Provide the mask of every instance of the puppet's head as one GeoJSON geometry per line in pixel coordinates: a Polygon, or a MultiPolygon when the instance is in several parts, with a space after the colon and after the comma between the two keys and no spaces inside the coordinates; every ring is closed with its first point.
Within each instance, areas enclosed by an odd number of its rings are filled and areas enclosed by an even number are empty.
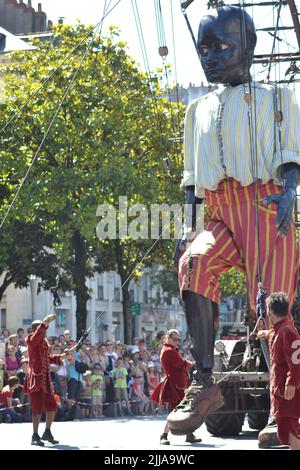
{"type": "Polygon", "coordinates": [[[214,14],[207,15],[202,18],[199,27],[197,44],[201,57],[201,63],[205,74],[208,81],[212,83],[220,83],[227,84],[234,86],[248,82],[250,77],[250,68],[252,64],[257,39],[254,24],[252,18],[242,9],[238,7],[229,6],[225,6],[215,10],[214,14]]]}

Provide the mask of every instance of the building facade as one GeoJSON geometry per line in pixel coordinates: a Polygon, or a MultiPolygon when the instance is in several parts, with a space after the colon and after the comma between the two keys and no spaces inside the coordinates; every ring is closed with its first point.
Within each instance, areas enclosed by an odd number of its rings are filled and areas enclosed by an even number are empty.
{"type": "MultiPolygon", "coordinates": [[[[0,303],[1,315],[0,328],[7,328],[13,333],[19,328],[28,328],[33,320],[43,318],[51,312],[55,311],[57,318],[56,323],[52,323],[49,328],[49,336],[57,336],[67,329],[71,331],[72,337],[76,339],[76,300],[73,292],[58,292],[62,303],[59,307],[53,308],[51,292],[42,290],[38,295],[38,279],[33,277],[30,281],[30,286],[26,289],[16,289],[13,285],[9,286],[0,303]]],[[[170,328],[178,328],[185,336],[186,329],[182,307],[178,299],[174,298],[171,305],[156,300],[164,298],[161,286],[153,285],[152,280],[161,267],[153,265],[152,269],[147,269],[139,282],[131,281],[129,288],[130,292],[132,321],[133,325],[132,337],[143,337],[150,341],[158,331],[165,331],[170,328]]],[[[90,298],[87,303],[87,309],[88,313],[86,327],[93,326],[90,335],[92,342],[101,342],[108,339],[124,341],[124,323],[122,311],[122,296],[120,278],[116,272],[105,272],[87,280],[87,286],[89,290],[90,298]]]]}

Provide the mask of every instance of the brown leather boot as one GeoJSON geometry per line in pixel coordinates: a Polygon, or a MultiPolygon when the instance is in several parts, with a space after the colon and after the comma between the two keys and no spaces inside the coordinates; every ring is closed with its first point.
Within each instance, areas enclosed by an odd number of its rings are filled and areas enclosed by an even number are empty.
{"type": "Polygon", "coordinates": [[[215,411],[223,405],[224,401],[218,385],[214,383],[211,374],[202,374],[201,380],[197,381],[193,381],[191,386],[186,390],[184,398],[181,402],[168,416],[167,420],[171,433],[175,435],[186,435],[193,432],[203,424],[208,414],[215,411]]]}

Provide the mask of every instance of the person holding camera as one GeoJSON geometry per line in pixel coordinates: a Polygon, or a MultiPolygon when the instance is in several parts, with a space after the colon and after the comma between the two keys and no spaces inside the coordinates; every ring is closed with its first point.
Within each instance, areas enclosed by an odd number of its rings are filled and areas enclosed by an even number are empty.
{"type": "Polygon", "coordinates": [[[30,405],[32,410],[33,424],[33,432],[31,445],[44,446],[43,441],[48,441],[53,444],[59,443],[54,438],[51,432],[51,426],[54,419],[57,408],[53,387],[50,374],[50,364],[55,364],[60,365],[64,357],[70,354],[73,348],[69,350],[65,350],[64,354],[50,355],[50,345],[46,337],[47,329],[50,323],[56,319],[56,315],[52,314],[45,317],[42,321],[38,320],[34,321],[31,326],[31,333],[27,336],[28,355],[29,361],[23,393],[28,393],[30,405]],[[46,429],[41,439],[38,432],[41,416],[46,411],[46,429]]]}

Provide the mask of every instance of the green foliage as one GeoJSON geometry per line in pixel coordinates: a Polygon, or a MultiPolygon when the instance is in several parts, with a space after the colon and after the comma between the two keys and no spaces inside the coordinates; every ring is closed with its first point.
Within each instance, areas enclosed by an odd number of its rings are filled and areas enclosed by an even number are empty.
{"type": "MultiPolygon", "coordinates": [[[[45,86],[30,102],[15,121],[2,133],[0,153],[1,159],[0,178],[1,218],[9,205],[24,174],[29,167],[58,106],[77,67],[78,71],[73,85],[66,97],[42,149],[32,168],[10,215],[8,220],[36,224],[45,236],[51,238],[51,245],[65,274],[64,284],[75,290],[77,298],[77,328],[84,329],[88,292],[83,279],[97,270],[115,269],[124,280],[154,240],[132,240],[128,237],[124,240],[109,241],[97,239],[96,232],[97,219],[96,210],[99,204],[109,203],[117,207],[119,195],[127,196],[129,205],[136,203],[150,204],[164,202],[181,202],[179,184],[182,167],[180,148],[170,140],[183,117],[183,108],[168,103],[162,96],[159,73],[153,74],[156,99],[152,100],[147,77],[139,69],[127,52],[126,45],[118,39],[118,31],[112,28],[107,38],[93,38],[90,50],[81,62],[91,38],[82,41],[89,30],[80,24],[74,27],[61,26],[54,30],[53,45],[48,42],[35,42],[35,51],[14,53],[10,58],[10,62],[2,65],[0,71],[5,83],[5,92],[0,109],[0,129],[40,86],[50,74],[60,66],[45,86]],[[169,158],[173,172],[168,177],[162,163],[165,157],[169,158]],[[76,47],[76,51],[66,60],[67,55],[76,47]]],[[[149,264],[162,257],[170,258],[172,246],[170,242],[160,242],[144,261],[149,264]]],[[[129,313],[124,310],[125,324],[129,313]]],[[[9,269],[4,259],[2,268],[9,269]]]]}
{"type": "Polygon", "coordinates": [[[233,268],[226,272],[223,273],[219,280],[220,284],[221,294],[223,298],[230,297],[246,297],[246,277],[244,273],[240,271],[235,268],[233,268]]]}

